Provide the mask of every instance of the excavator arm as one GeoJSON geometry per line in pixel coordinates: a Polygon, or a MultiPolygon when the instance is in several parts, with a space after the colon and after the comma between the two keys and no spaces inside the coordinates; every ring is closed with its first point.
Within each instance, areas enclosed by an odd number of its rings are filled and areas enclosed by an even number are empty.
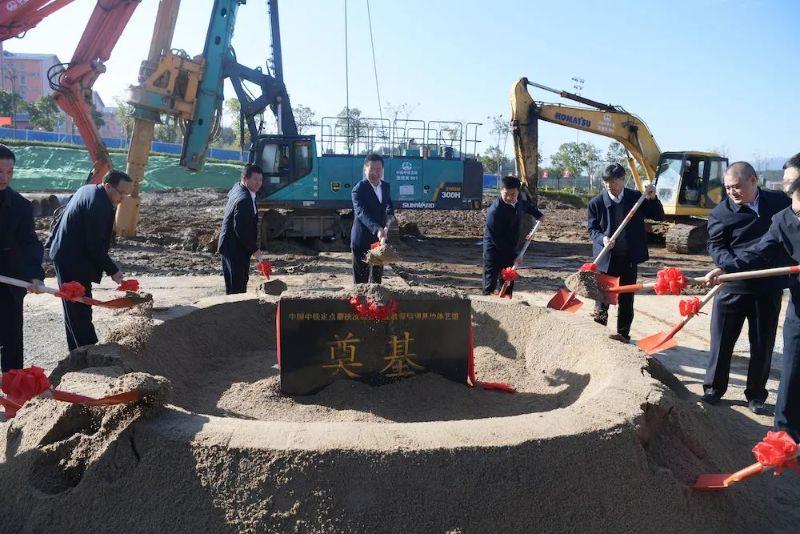
{"type": "Polygon", "coordinates": [[[621,108],[593,101],[583,97],[530,82],[524,77],[513,84],[511,92],[512,128],[515,146],[515,155],[521,178],[532,190],[536,188],[533,182],[538,174],[538,129],[537,124],[540,120],[608,137],[620,142],[627,149],[629,165],[638,190],[644,190],[634,160],[640,164],[650,182],[654,180],[661,152],[651,132],[642,120],[621,108]],[[528,84],[593,107],[595,109],[538,102],[534,101],[527,89],[528,84]]]}
{"type": "Polygon", "coordinates": [[[27,2],[7,1],[0,4],[0,42],[15,37],[22,37],[24,33],[36,26],[46,17],[75,0],[28,0],[27,2]]]}
{"type": "Polygon", "coordinates": [[[57,105],[74,120],[93,162],[93,172],[89,181],[99,183],[112,167],[111,159],[93,119],[92,88],[99,75],[105,72],[104,62],[108,59],[121,34],[141,0],[99,0],[96,5],[70,62],[66,64],[53,65],[47,75],[54,92],[54,99],[57,105]]]}

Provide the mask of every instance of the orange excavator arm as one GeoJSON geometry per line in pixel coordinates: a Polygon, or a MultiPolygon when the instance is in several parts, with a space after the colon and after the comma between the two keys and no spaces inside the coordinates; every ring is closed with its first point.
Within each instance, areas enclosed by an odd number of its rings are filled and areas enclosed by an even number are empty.
{"type": "Polygon", "coordinates": [[[20,37],[26,32],[37,25],[47,16],[59,9],[69,4],[75,0],[28,0],[27,2],[13,1],[8,1],[0,3],[0,42],[15,37],[20,37]]]}
{"type": "Polygon", "coordinates": [[[90,179],[91,183],[100,183],[105,175],[112,169],[112,163],[106,147],[93,120],[92,88],[99,75],[105,72],[104,62],[108,59],[121,34],[141,0],[98,0],[70,63],[52,66],[47,75],[54,92],[54,99],[58,106],[74,120],[93,162],[93,173],[90,179]]]}

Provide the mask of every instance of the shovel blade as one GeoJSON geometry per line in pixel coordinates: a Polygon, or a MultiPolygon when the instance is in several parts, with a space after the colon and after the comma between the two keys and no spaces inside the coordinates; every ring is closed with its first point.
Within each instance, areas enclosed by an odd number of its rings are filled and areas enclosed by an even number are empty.
{"type": "Polygon", "coordinates": [[[600,273],[594,273],[596,279],[599,286],[605,291],[613,290],[619,286],[619,278],[611,275],[600,273]]]}
{"type": "Polygon", "coordinates": [[[723,489],[729,487],[730,483],[728,479],[731,477],[732,473],[722,473],[718,474],[700,474],[691,489],[702,491],[709,491],[723,489]]]}
{"type": "Polygon", "coordinates": [[[125,308],[130,308],[147,302],[153,300],[151,295],[144,296],[133,293],[130,293],[124,297],[121,297],[106,301],[102,301],[93,299],[87,299],[91,305],[95,306],[118,309],[125,308]]]}
{"type": "Polygon", "coordinates": [[[581,307],[583,303],[575,295],[564,288],[561,288],[550,300],[547,305],[547,308],[574,313],[581,307]]]}
{"type": "Polygon", "coordinates": [[[676,346],[677,342],[675,341],[674,336],[664,332],[659,332],[657,333],[642,339],[637,343],[638,347],[643,350],[648,354],[651,355],[655,353],[667,350],[676,346]]]}

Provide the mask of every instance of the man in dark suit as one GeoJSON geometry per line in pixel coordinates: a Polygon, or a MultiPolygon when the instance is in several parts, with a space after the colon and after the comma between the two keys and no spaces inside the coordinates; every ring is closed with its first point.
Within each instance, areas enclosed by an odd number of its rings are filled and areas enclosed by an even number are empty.
{"type": "MultiPolygon", "coordinates": [[[[732,355],[735,344],[739,337],[745,319],[747,319],[750,348],[750,356],[745,393],[749,409],[758,414],[763,413],[767,396],[766,383],[768,379],[781,305],[783,289],[788,286],[788,276],[725,283],[714,300],[711,322],[711,339],[710,358],[704,381],[703,402],[716,405],[727,390],[732,355]]],[[[773,216],[791,204],[790,198],[783,193],[759,189],[756,172],[748,162],[736,162],[728,168],[724,178],[727,197],[711,211],[708,222],[708,250],[716,266],[724,266],[742,251],[752,248],[769,229],[773,216]]]]}
{"type": "MultiPolygon", "coordinates": [[[[531,215],[538,220],[543,217],[542,212],[538,210],[537,206],[526,200],[519,198],[521,184],[520,180],[512,175],[502,177],[502,186],[498,198],[492,203],[487,212],[483,243],[483,258],[484,262],[483,283],[483,294],[487,295],[495,292],[502,269],[512,266],[519,252],[519,238],[520,224],[524,214],[531,215]]],[[[513,280],[509,285],[506,295],[511,296],[513,292],[513,280]]]]}
{"type": "MultiPolygon", "coordinates": [[[[800,152],[791,158],[784,164],[783,189],[791,197],[791,205],[774,216],[768,230],[759,241],[750,247],[737,250],[729,256],[722,256],[719,266],[708,273],[705,278],[711,283],[719,283],[716,277],[725,272],[735,272],[783,266],[800,262],[800,178],[800,152]]],[[[775,407],[774,430],[788,432],[795,441],[800,443],[800,285],[797,276],[791,276],[789,282],[791,296],[783,327],[783,353],[780,382],[775,407]]]]}
{"type": "MultiPolygon", "coordinates": [[[[31,203],[10,187],[15,163],[15,155],[7,146],[0,144],[0,274],[8,277],[30,281],[34,286],[27,291],[38,293],[44,277],[42,266],[43,248],[35,232],[31,203]]],[[[27,290],[0,283],[0,365],[3,372],[23,368],[23,301],[27,290]]]]}
{"type": "MultiPolygon", "coordinates": [[[[116,207],[124,197],[130,195],[134,185],[132,179],[122,171],[113,170],[106,175],[101,185],[90,184],[80,187],[69,201],[53,234],[49,253],[54,264],[58,283],[78,281],[85,287],[87,297],[91,297],[91,283],[100,283],[103,273],[110,276],[115,283],[123,281],[123,273],[109,256],[116,207]]],[[[84,304],[63,300],[63,307],[68,346],[70,350],[86,345],[96,344],[98,340],[92,321],[92,307],[84,304]]]]}
{"type": "Polygon", "coordinates": [[[255,198],[263,183],[263,171],[258,165],[246,164],[241,179],[229,192],[218,244],[218,252],[221,256],[223,273],[227,294],[245,293],[247,289],[251,255],[256,254],[256,260],[261,261],[261,253],[258,249],[258,223],[257,206],[255,198]]]}
{"type": "Polygon", "coordinates": [[[372,244],[387,239],[389,219],[395,214],[390,195],[390,185],[383,181],[384,163],[383,158],[377,154],[370,154],[365,158],[363,170],[364,178],[352,188],[352,199],[354,214],[354,219],[351,231],[351,246],[354,283],[381,283],[383,267],[374,265],[370,266],[365,261],[365,257],[372,244]]]}
{"type": "MultiPolygon", "coordinates": [[[[602,177],[606,191],[591,199],[588,206],[588,228],[593,244],[593,253],[596,258],[606,245],[612,247],[596,267],[599,272],[619,277],[620,285],[636,284],[638,265],[649,259],[649,254],[644,219],[663,220],[664,216],[663,206],[656,196],[654,185],[647,185],[644,194],[646,199],[615,242],[610,238],[642,194],[638,191],[625,188],[626,171],[620,164],[615,163],[606,167],[602,177]]],[[[626,343],[630,340],[630,329],[634,315],[634,293],[620,294],[618,302],[617,333],[608,337],[626,343]]],[[[609,305],[596,302],[593,317],[596,322],[607,325],[609,305]]]]}

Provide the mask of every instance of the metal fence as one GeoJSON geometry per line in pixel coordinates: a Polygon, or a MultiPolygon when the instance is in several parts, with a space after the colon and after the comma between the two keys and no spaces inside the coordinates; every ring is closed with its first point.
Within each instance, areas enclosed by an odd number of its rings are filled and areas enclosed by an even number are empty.
{"type": "MultiPolygon", "coordinates": [[[[82,137],[76,134],[70,134],[29,130],[23,129],[0,128],[0,139],[8,139],[20,141],[29,141],[66,144],[85,146],[82,137]]],[[[247,153],[234,150],[215,148],[209,148],[207,157],[220,160],[239,161],[247,161],[247,153]]],[[[150,149],[155,152],[180,155],[182,150],[182,144],[168,143],[153,141],[150,149]]],[[[118,138],[102,138],[103,142],[108,148],[115,149],[127,150],[129,144],[126,139],[118,138]]]]}

